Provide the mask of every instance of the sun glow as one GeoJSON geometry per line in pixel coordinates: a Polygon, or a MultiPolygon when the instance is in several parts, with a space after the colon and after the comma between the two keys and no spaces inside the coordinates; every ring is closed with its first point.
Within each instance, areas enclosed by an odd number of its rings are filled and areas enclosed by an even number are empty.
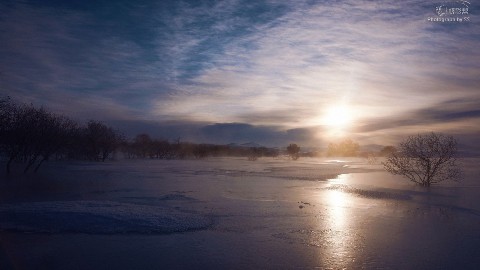
{"type": "Polygon", "coordinates": [[[343,105],[336,105],[338,106],[333,106],[328,109],[323,119],[323,124],[337,130],[342,130],[348,127],[352,122],[352,117],[353,113],[352,112],[347,106],[343,105]]]}

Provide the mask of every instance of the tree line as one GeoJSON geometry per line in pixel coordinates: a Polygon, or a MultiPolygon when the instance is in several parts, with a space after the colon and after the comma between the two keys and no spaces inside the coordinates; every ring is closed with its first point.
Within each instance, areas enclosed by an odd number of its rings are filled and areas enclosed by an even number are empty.
{"type": "Polygon", "coordinates": [[[120,147],[121,152],[125,155],[126,158],[139,158],[162,159],[200,159],[208,157],[233,156],[244,157],[248,157],[249,160],[255,160],[260,157],[273,157],[279,155],[278,150],[265,147],[247,147],[226,145],[206,144],[199,144],[188,142],[181,142],[179,138],[172,142],[162,139],[154,139],[150,137],[150,135],[144,133],[138,135],[131,141],[123,141],[120,147]]]}
{"type": "MultiPolygon", "coordinates": [[[[231,145],[199,144],[187,142],[182,142],[178,139],[171,142],[167,140],[151,138],[149,134],[139,134],[131,140],[126,139],[121,133],[99,121],[91,120],[83,124],[77,122],[65,116],[53,113],[42,107],[38,108],[30,104],[18,104],[8,98],[0,98],[0,157],[6,161],[6,172],[10,174],[12,163],[22,163],[24,172],[37,171],[44,162],[51,159],[60,160],[79,160],[102,161],[112,158],[114,154],[118,153],[129,159],[139,158],[160,159],[200,159],[208,157],[229,156],[245,157],[253,161],[261,157],[277,157],[281,152],[277,149],[262,147],[246,147],[231,145]]],[[[328,146],[327,156],[358,156],[359,144],[348,139],[337,143],[333,143],[328,146]]],[[[300,153],[300,146],[291,143],[286,149],[285,153],[295,160],[302,156],[313,156],[306,153],[300,153]]]]}
{"type": "Polygon", "coordinates": [[[8,97],[0,99],[0,159],[4,160],[7,174],[9,174],[13,163],[23,163],[23,171],[27,172],[31,170],[37,171],[44,162],[52,159],[59,160],[79,160],[102,161],[112,158],[115,153],[121,154],[128,158],[171,159],[183,159],[192,158],[199,159],[211,156],[237,156],[246,157],[250,160],[255,160],[260,157],[274,157],[280,153],[277,149],[262,147],[246,147],[182,142],[178,139],[172,142],[160,139],[153,139],[147,134],[139,134],[132,140],[128,140],[118,131],[99,121],[91,120],[84,124],[79,123],[65,116],[53,113],[42,107],[38,108],[30,104],[17,104],[8,97]]]}
{"type": "Polygon", "coordinates": [[[0,99],[0,154],[6,161],[6,172],[10,174],[12,162],[24,163],[24,173],[30,170],[37,171],[44,162],[53,159],[79,159],[99,161],[104,161],[114,152],[119,142],[123,139],[120,133],[100,122],[92,120],[83,125],[65,116],[53,113],[42,107],[38,108],[30,104],[17,104],[7,97],[0,99]]]}

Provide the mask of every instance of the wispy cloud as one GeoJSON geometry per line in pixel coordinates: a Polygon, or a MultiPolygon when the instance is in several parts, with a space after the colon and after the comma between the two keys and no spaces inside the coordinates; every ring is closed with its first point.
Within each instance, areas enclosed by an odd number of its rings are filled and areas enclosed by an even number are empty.
{"type": "Polygon", "coordinates": [[[133,40],[119,36],[118,33],[107,34],[94,30],[107,22],[99,22],[92,14],[79,10],[38,6],[22,3],[15,3],[11,5],[3,4],[2,9],[1,38],[4,43],[1,49],[2,61],[0,75],[3,91],[18,99],[58,109],[63,108],[65,113],[84,114],[84,117],[92,117],[91,111],[99,112],[96,118],[132,118],[132,112],[141,115],[141,107],[149,102],[151,93],[160,88],[164,88],[164,84],[154,78],[155,64],[149,61],[144,49],[133,40]]]}
{"type": "MultiPolygon", "coordinates": [[[[357,132],[371,132],[389,130],[393,129],[395,131],[408,127],[414,127],[418,129],[434,125],[443,125],[453,130],[456,128],[455,125],[464,125],[473,121],[476,123],[480,122],[480,102],[477,100],[455,99],[436,104],[430,107],[409,111],[407,113],[398,115],[394,117],[390,117],[386,118],[382,117],[372,118],[367,121],[361,126],[357,128],[357,132]]],[[[462,129],[465,131],[476,129],[476,125],[467,125],[462,129]]]]}
{"type": "MultiPolygon", "coordinates": [[[[221,0],[215,1],[173,1],[117,2],[107,6],[99,4],[92,6],[86,4],[15,1],[0,4],[2,11],[0,25],[1,55],[0,80],[2,91],[21,100],[43,104],[68,114],[86,117],[93,115],[107,119],[198,122],[205,123],[246,123],[281,132],[298,129],[308,129],[312,138],[326,130],[318,120],[332,104],[344,103],[351,107],[355,117],[355,124],[350,130],[352,137],[372,139],[419,128],[447,130],[455,124],[471,126],[480,118],[470,100],[480,100],[480,55],[478,51],[480,28],[474,14],[470,23],[448,24],[428,22],[426,18],[434,13],[436,4],[424,1],[258,1],[221,0]]],[[[478,4],[473,3],[472,10],[478,9],[478,4]]]]}
{"type": "MultiPolygon", "coordinates": [[[[439,29],[426,21],[426,17],[435,8],[421,6],[418,1],[373,3],[356,1],[348,3],[298,4],[290,6],[291,11],[266,24],[258,24],[253,27],[257,30],[225,45],[224,54],[218,54],[213,61],[214,66],[202,70],[201,74],[191,80],[191,85],[183,85],[186,95],[179,92],[173,98],[172,106],[159,101],[158,112],[163,113],[184,115],[202,111],[199,117],[213,121],[224,121],[226,116],[236,121],[246,120],[238,111],[247,111],[251,114],[284,111],[288,114],[302,108],[301,112],[297,114],[297,119],[315,118],[327,105],[346,99],[357,109],[358,116],[367,118],[378,113],[389,115],[429,106],[456,95],[477,95],[475,88],[478,82],[478,55],[474,50],[474,36],[479,32],[467,24],[464,29],[439,29]],[[466,40],[466,45],[451,41],[458,38],[466,40]]],[[[284,124],[296,125],[300,121],[289,118],[293,121],[284,124]]]]}

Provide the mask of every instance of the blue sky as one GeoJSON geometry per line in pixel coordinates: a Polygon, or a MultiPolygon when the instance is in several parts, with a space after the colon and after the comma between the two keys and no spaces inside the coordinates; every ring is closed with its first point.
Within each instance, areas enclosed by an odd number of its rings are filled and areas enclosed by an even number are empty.
{"type": "MultiPolygon", "coordinates": [[[[0,2],[0,91],[16,100],[41,105],[79,120],[98,119],[115,125],[129,135],[147,131],[158,137],[180,137],[186,140],[219,143],[255,141],[268,145],[296,142],[312,146],[320,146],[343,137],[350,137],[364,144],[393,144],[406,135],[430,131],[444,132],[458,136],[465,145],[476,146],[480,133],[480,53],[478,49],[480,38],[478,2],[469,1],[468,22],[430,22],[428,17],[439,17],[434,13],[442,1],[244,1],[7,1],[0,2]],[[324,120],[338,107],[346,108],[348,123],[340,127],[330,123],[342,119],[324,120]]],[[[446,5],[460,5],[452,0],[446,5]]]]}

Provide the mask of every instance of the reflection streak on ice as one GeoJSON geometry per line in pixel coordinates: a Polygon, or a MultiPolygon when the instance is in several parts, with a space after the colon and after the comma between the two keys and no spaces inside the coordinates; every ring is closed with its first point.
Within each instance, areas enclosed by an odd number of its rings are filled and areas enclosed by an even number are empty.
{"type": "Polygon", "coordinates": [[[354,258],[354,254],[351,254],[352,250],[351,246],[355,241],[354,236],[349,231],[350,222],[348,210],[348,205],[350,205],[351,196],[339,190],[329,190],[324,198],[327,207],[327,213],[326,224],[329,232],[326,240],[328,241],[327,251],[325,255],[329,256],[325,259],[334,265],[340,266],[348,264],[349,258],[354,258]]]}
{"type": "Polygon", "coordinates": [[[341,230],[345,227],[346,223],[345,204],[348,199],[344,193],[337,190],[329,190],[327,200],[328,200],[329,210],[328,215],[329,213],[330,226],[335,230],[341,230]]]}

